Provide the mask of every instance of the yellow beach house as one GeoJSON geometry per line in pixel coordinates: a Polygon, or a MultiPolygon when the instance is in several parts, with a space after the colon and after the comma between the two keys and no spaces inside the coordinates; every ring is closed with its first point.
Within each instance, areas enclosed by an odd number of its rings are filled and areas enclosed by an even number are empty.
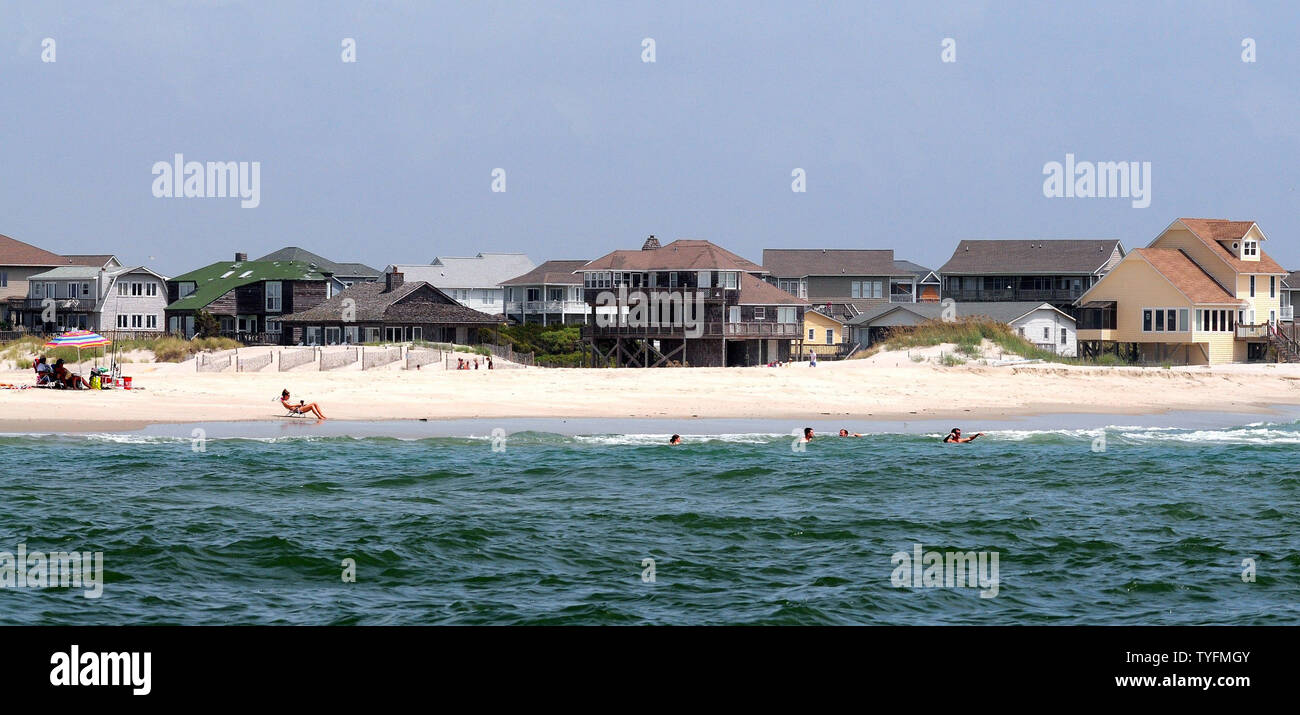
{"type": "Polygon", "coordinates": [[[845,350],[848,337],[845,323],[822,312],[818,309],[809,309],[804,312],[802,350],[798,350],[799,359],[807,359],[809,351],[815,352],[819,358],[833,357],[845,350]]]}
{"type": "Polygon", "coordinates": [[[1262,250],[1267,237],[1253,221],[1178,218],[1145,248],[1133,250],[1100,281],[1078,299],[1077,337],[1082,357],[1095,357],[1108,351],[1131,361],[1191,364],[1216,364],[1265,360],[1271,347],[1293,358],[1296,345],[1277,333],[1282,280],[1289,274],[1262,250]]]}

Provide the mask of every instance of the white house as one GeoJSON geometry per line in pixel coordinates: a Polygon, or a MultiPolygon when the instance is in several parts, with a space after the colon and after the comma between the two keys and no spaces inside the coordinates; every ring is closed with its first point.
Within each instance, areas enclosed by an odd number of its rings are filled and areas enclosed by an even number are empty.
{"type": "MultiPolygon", "coordinates": [[[[1008,325],[1021,336],[1038,347],[1062,356],[1073,357],[1077,355],[1077,341],[1075,319],[1047,302],[1029,301],[1007,301],[1003,302],[953,302],[953,318],[984,317],[1008,325]]],[[[866,347],[881,339],[893,328],[914,326],[943,318],[943,303],[908,303],[882,306],[848,321],[847,328],[853,341],[866,347]]]]}
{"type": "Polygon", "coordinates": [[[384,273],[402,273],[406,282],[428,282],[466,307],[491,315],[504,314],[505,304],[503,282],[532,271],[535,266],[525,253],[492,253],[482,252],[473,257],[436,257],[431,264],[394,264],[386,267],[384,273]]]}
{"type": "Polygon", "coordinates": [[[142,266],[131,267],[62,266],[28,277],[27,307],[23,315],[24,326],[30,330],[50,332],[74,329],[84,329],[100,332],[123,331],[162,334],[165,328],[164,311],[167,304],[166,277],[142,266]]]}

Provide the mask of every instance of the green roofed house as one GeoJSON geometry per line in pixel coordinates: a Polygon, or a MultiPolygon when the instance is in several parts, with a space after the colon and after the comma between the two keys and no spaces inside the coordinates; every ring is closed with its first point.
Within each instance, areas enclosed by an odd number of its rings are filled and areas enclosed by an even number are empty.
{"type": "Polygon", "coordinates": [[[195,318],[200,311],[207,311],[220,321],[220,334],[250,344],[279,344],[283,341],[281,319],[283,315],[313,307],[345,289],[345,285],[329,271],[320,271],[307,264],[294,261],[249,261],[245,253],[235,253],[235,261],[222,261],[175,277],[167,281],[168,304],[165,310],[168,332],[189,338],[195,335],[195,318]]]}
{"type": "Polygon", "coordinates": [[[306,264],[323,273],[331,273],[347,287],[360,282],[374,282],[380,279],[381,271],[362,263],[354,262],[335,262],[301,248],[292,246],[283,248],[255,259],[257,261],[292,261],[306,264]]]}

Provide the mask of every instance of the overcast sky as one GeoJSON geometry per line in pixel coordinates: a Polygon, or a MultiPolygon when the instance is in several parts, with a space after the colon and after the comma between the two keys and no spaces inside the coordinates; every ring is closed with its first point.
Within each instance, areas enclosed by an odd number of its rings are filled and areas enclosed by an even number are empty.
{"type": "Polygon", "coordinates": [[[758,261],[764,247],[894,248],[896,256],[938,268],[962,238],[1119,237],[1127,247],[1144,246],[1177,216],[1254,219],[1271,239],[1264,248],[1288,268],[1300,268],[1297,117],[1300,113],[1300,16],[1293,2],[782,2],[266,2],[4,2],[0,11],[0,233],[61,253],[112,253],[173,275],[244,251],[253,256],[294,244],[336,260],[383,265],[486,251],[525,251],[535,260],[595,257],[614,249],[639,247],[645,236],[706,238],[758,261]],[[178,153],[188,161],[260,161],[260,205],[242,209],[238,198],[155,198],[153,165],[178,153]],[[1044,197],[1044,164],[1079,160],[1151,162],[1151,205],[1138,209],[1127,199],[1044,197]],[[356,39],[356,63],[343,63],[343,38],[356,39]],[[795,168],[806,171],[806,192],[791,191],[795,168]],[[1242,62],[1244,39],[1254,40],[1256,62],[1242,62]],[[491,191],[496,168],[505,169],[505,192],[491,191]],[[955,41],[955,62],[943,62],[945,37],[955,41]],[[645,38],[654,39],[654,62],[643,62],[645,38]]]}

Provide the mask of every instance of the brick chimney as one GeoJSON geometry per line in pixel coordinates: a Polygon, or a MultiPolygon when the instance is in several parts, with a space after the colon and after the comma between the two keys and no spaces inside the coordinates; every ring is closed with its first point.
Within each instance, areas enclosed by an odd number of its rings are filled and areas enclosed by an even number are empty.
{"type": "Polygon", "coordinates": [[[236,252],[235,255],[235,262],[243,262],[248,260],[246,253],[236,252]]]}
{"type": "Polygon", "coordinates": [[[650,235],[643,245],[641,250],[645,251],[658,249],[661,247],[658,239],[654,235],[650,235]]]}
{"type": "Polygon", "coordinates": [[[401,286],[404,282],[404,274],[401,272],[390,272],[385,274],[385,289],[383,292],[387,293],[392,291],[396,288],[401,286]]]}

